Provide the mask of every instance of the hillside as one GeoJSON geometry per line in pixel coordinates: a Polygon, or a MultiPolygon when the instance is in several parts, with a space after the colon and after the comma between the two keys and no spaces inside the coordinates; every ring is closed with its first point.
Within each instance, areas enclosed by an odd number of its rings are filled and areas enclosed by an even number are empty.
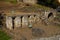
{"type": "MultiPolygon", "coordinates": [[[[34,27],[30,28],[25,26],[23,26],[27,28],[16,28],[12,30],[10,30],[4,27],[6,26],[3,26],[2,30],[10,36],[11,36],[12,39],[10,40],[31,40],[32,39],[44,37],[45,38],[46,37],[50,37],[58,35],[60,35],[60,13],[58,11],[55,18],[54,19],[54,20],[51,21],[50,24],[46,24],[43,19],[42,21],[41,19],[37,22],[32,25],[34,27]]],[[[39,12],[40,14],[40,11],[43,12],[51,10],[55,10],[52,8],[41,5],[36,4],[34,5],[29,5],[24,3],[14,4],[7,2],[0,2],[0,11],[8,11],[12,9],[14,10],[18,10],[27,14],[27,13],[31,12],[38,13],[39,12]]],[[[1,35],[6,36],[4,34],[1,35]]],[[[19,13],[22,14],[24,13],[19,13]]],[[[17,13],[16,12],[16,14],[17,14],[17,13]]],[[[12,15],[12,14],[11,13],[11,15],[12,15]]]]}

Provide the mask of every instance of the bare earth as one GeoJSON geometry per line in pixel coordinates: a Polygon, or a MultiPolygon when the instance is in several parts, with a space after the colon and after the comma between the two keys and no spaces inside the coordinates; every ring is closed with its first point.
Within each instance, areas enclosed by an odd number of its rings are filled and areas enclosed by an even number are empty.
{"type": "Polygon", "coordinates": [[[26,38],[28,40],[30,40],[34,38],[38,38],[45,37],[49,37],[53,36],[60,35],[60,27],[55,25],[45,25],[41,23],[38,23],[34,25],[33,28],[27,28],[29,27],[21,28],[17,28],[13,30],[4,29],[5,32],[11,36],[12,36],[12,39],[14,40],[18,40],[26,38]],[[40,34],[39,37],[33,36],[32,33],[32,29],[34,28],[38,28],[44,30],[44,32],[41,36],[40,34]]]}

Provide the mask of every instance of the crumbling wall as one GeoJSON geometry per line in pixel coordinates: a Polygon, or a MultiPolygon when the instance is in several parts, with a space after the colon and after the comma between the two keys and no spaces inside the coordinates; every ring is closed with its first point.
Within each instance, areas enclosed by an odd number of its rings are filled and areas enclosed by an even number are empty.
{"type": "Polygon", "coordinates": [[[42,14],[41,18],[46,24],[50,24],[48,23],[51,22],[56,16],[56,11],[54,10],[47,10],[49,11],[45,11],[43,15],[42,14]]]}
{"type": "MultiPolygon", "coordinates": [[[[40,14],[37,13],[37,14],[28,15],[26,14],[26,15],[20,15],[20,16],[16,15],[14,20],[13,20],[12,16],[11,17],[8,16],[6,17],[6,26],[7,28],[12,29],[13,27],[22,27],[22,28],[25,28],[25,27],[32,27],[33,26],[33,24],[37,23],[42,21],[44,21],[44,23],[49,24],[56,17],[56,11],[55,10],[42,11],[42,12],[40,12],[40,14]],[[15,21],[13,22],[13,21],[15,21]],[[14,23],[14,24],[13,23],[14,23]]],[[[14,17],[14,16],[13,16],[14,17]]]]}

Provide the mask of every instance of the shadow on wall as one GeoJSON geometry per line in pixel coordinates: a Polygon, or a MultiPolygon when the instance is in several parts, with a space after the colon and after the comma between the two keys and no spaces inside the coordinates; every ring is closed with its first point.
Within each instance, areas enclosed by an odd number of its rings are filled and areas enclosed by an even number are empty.
{"type": "Polygon", "coordinates": [[[4,18],[4,14],[0,13],[0,27],[4,26],[3,25],[4,18]]]}

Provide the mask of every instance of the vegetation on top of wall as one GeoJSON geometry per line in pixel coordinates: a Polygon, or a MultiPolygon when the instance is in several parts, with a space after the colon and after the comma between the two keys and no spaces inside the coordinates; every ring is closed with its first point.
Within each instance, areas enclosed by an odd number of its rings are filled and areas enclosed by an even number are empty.
{"type": "Polygon", "coordinates": [[[58,7],[60,4],[58,1],[59,0],[38,0],[38,2],[36,3],[43,5],[54,8],[58,7]]]}
{"type": "MultiPolygon", "coordinates": [[[[59,0],[36,0],[38,1],[37,4],[45,5],[46,6],[54,8],[58,7],[60,4],[58,1],[59,0]]],[[[9,2],[16,4],[17,2],[17,0],[0,0],[0,1],[4,1],[9,2]]]]}
{"type": "Polygon", "coordinates": [[[34,6],[42,9],[47,10],[52,9],[52,8],[42,5],[35,4],[34,6]]]}

